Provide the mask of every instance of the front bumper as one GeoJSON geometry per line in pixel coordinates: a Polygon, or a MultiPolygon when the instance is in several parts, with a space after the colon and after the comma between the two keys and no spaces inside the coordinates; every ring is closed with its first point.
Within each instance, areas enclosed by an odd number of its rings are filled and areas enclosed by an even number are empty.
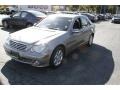
{"type": "Polygon", "coordinates": [[[120,19],[116,19],[112,20],[112,22],[116,23],[120,23],[120,19]]]}
{"type": "Polygon", "coordinates": [[[24,63],[29,64],[36,67],[44,67],[49,65],[50,56],[46,53],[47,54],[40,54],[36,53],[38,54],[35,53],[26,51],[27,52],[18,51],[6,45],[4,45],[4,48],[7,54],[8,55],[13,59],[20,62],[24,63]]]}

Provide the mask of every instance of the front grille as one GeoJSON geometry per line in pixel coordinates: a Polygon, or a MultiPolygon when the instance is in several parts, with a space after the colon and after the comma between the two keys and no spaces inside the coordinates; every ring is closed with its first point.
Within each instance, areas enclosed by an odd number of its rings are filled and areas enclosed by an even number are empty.
{"type": "Polygon", "coordinates": [[[19,61],[21,61],[27,63],[33,63],[35,60],[30,59],[22,57],[19,57],[19,61]]]}
{"type": "Polygon", "coordinates": [[[120,21],[120,19],[115,19],[116,21],[120,21]]]}
{"type": "Polygon", "coordinates": [[[16,49],[19,50],[23,51],[26,50],[27,46],[27,45],[17,42],[10,40],[10,45],[11,47],[16,49]]]}

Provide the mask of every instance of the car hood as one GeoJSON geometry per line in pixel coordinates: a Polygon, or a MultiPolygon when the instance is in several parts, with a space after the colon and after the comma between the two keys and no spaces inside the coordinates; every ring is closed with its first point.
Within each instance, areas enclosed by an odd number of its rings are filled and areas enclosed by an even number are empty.
{"type": "Polygon", "coordinates": [[[13,41],[14,40],[27,43],[34,43],[39,41],[42,40],[50,39],[52,36],[52,40],[53,38],[57,38],[55,37],[65,33],[65,31],[61,31],[57,30],[48,29],[36,27],[33,26],[33,27],[28,28],[15,32],[11,34],[10,33],[10,37],[13,41]]]}
{"type": "Polygon", "coordinates": [[[114,17],[114,19],[120,19],[120,17],[114,17]]]}

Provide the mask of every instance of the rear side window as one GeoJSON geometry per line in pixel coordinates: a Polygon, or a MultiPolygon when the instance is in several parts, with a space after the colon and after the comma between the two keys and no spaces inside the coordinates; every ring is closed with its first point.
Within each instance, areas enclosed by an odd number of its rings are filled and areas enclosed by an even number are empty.
{"type": "Polygon", "coordinates": [[[28,14],[27,12],[22,12],[21,14],[21,18],[26,18],[28,14]]]}
{"type": "Polygon", "coordinates": [[[33,15],[29,13],[26,18],[32,20],[33,20],[37,18],[33,15]]]}

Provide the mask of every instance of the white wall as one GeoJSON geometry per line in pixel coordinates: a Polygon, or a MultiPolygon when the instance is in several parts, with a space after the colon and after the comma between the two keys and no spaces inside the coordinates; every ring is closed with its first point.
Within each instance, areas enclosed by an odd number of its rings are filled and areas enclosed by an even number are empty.
{"type": "Polygon", "coordinates": [[[52,7],[51,5],[18,5],[18,10],[31,10],[44,11],[51,11],[52,7]]]}

